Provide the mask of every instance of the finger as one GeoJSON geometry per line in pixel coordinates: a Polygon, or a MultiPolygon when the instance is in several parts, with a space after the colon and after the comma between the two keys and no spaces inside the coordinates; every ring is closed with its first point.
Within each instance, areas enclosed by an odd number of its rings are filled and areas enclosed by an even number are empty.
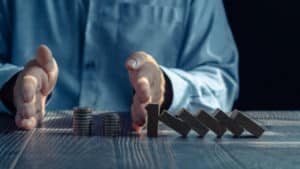
{"type": "Polygon", "coordinates": [[[145,64],[138,69],[139,70],[133,71],[129,70],[128,72],[131,84],[135,84],[139,78],[144,77],[148,79],[149,80],[151,79],[153,75],[152,76],[153,72],[153,68],[149,66],[152,64],[151,63],[147,63],[145,64]]]}
{"type": "Polygon", "coordinates": [[[45,107],[46,97],[41,95],[42,94],[37,94],[36,97],[36,101],[34,102],[28,103],[24,103],[20,106],[22,107],[17,110],[20,112],[21,112],[21,116],[26,119],[28,119],[32,117],[36,117],[37,121],[42,121],[44,117],[45,113],[45,107]]]}
{"type": "Polygon", "coordinates": [[[46,98],[47,98],[46,96],[38,95],[37,98],[38,98],[36,104],[35,103],[36,111],[37,120],[40,122],[43,120],[45,113],[45,108],[46,98]]]}
{"type": "Polygon", "coordinates": [[[33,100],[32,101],[27,103],[23,102],[19,102],[17,106],[16,123],[18,127],[25,129],[30,129],[34,128],[37,124],[37,121],[38,117],[36,113],[36,105],[35,107],[36,101],[36,95],[35,95],[33,100]]]}
{"type": "Polygon", "coordinates": [[[142,77],[140,78],[132,79],[130,80],[133,87],[135,91],[135,93],[137,93],[139,97],[141,103],[145,103],[150,102],[152,98],[151,97],[151,89],[150,84],[148,79],[144,77],[142,77]]]}
{"type": "Polygon", "coordinates": [[[35,126],[36,128],[37,122],[37,121],[35,117],[32,117],[28,119],[24,119],[21,115],[20,117],[20,113],[17,113],[15,117],[15,122],[18,128],[28,129],[27,130],[34,128],[35,126]]]}
{"type": "Polygon", "coordinates": [[[148,61],[149,61],[149,55],[144,52],[136,52],[132,54],[127,60],[125,64],[125,67],[130,71],[138,70],[140,67],[148,61]]]}
{"type": "Polygon", "coordinates": [[[37,121],[36,117],[31,117],[28,119],[22,119],[21,122],[21,127],[28,130],[35,128],[37,125],[37,121]]]}
{"type": "Polygon", "coordinates": [[[137,132],[137,133],[141,133],[143,127],[135,124],[134,122],[132,125],[133,130],[137,132]]]}
{"type": "Polygon", "coordinates": [[[136,95],[138,96],[138,102],[142,104],[143,104],[147,103],[151,101],[151,91],[149,81],[147,78],[143,77],[142,77],[140,78],[139,78],[134,86],[135,86],[136,95]]]}
{"type": "Polygon", "coordinates": [[[137,123],[139,127],[141,124],[139,117],[140,116],[137,116],[136,106],[137,105],[133,104],[131,106],[131,113],[132,123],[137,125],[137,123]]]}
{"type": "Polygon", "coordinates": [[[16,125],[18,128],[22,128],[22,119],[23,119],[20,114],[20,113],[17,112],[15,117],[15,121],[16,125]]]}
{"type": "Polygon", "coordinates": [[[135,88],[143,90],[140,92],[142,93],[148,91],[149,97],[150,97],[148,101],[146,99],[148,98],[145,98],[148,95],[144,95],[145,97],[141,96],[141,99],[145,99],[145,101],[144,103],[148,102],[159,103],[159,104],[162,103],[163,99],[163,95],[164,91],[165,83],[163,75],[160,69],[153,64],[149,62],[145,64],[144,64],[142,68],[136,74],[134,78],[132,75],[132,83],[136,83],[138,84],[135,88]],[[149,89],[147,89],[148,87],[149,85],[149,89]],[[146,82],[147,84],[144,83],[146,82]]]}
{"type": "MultiPolygon", "coordinates": [[[[45,71],[41,68],[37,66],[28,66],[24,71],[24,75],[23,79],[30,81],[31,79],[31,81],[36,83],[36,91],[40,91],[47,90],[48,86],[48,76],[45,71]]],[[[46,95],[45,93],[42,94],[46,95]]]]}
{"type": "Polygon", "coordinates": [[[35,116],[36,114],[36,107],[34,103],[24,103],[22,106],[21,110],[18,110],[22,112],[22,114],[23,118],[28,119],[31,117],[35,116]]]}
{"type": "Polygon", "coordinates": [[[145,124],[146,120],[146,113],[147,113],[145,109],[145,104],[140,104],[138,98],[136,94],[134,97],[134,100],[132,106],[132,112],[131,110],[132,115],[132,119],[133,123],[139,126],[143,126],[145,124]]]}
{"type": "Polygon", "coordinates": [[[23,83],[21,86],[22,94],[24,103],[34,103],[35,101],[35,96],[38,86],[38,82],[37,78],[31,75],[25,75],[23,78],[22,84],[23,83]]]}
{"type": "Polygon", "coordinates": [[[41,45],[37,50],[36,59],[37,63],[44,69],[48,76],[48,78],[49,84],[47,89],[45,90],[43,90],[44,95],[48,95],[53,89],[57,80],[58,72],[58,67],[56,62],[53,56],[51,51],[47,46],[43,45],[41,45]]]}

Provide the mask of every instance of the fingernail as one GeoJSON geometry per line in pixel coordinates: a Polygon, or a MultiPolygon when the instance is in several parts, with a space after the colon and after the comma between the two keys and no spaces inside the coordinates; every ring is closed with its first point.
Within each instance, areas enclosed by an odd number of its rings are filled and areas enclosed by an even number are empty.
{"type": "Polygon", "coordinates": [[[128,65],[132,68],[135,69],[137,66],[137,61],[133,59],[132,59],[128,61],[128,65]]]}

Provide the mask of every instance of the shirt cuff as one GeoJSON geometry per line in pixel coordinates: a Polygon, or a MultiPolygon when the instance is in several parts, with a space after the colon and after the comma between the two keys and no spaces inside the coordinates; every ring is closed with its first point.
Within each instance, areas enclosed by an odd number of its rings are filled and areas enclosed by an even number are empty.
{"type": "Polygon", "coordinates": [[[160,67],[169,79],[170,79],[172,88],[173,96],[172,102],[168,110],[170,112],[173,114],[177,113],[177,112],[183,108],[186,108],[190,101],[190,98],[189,93],[191,93],[191,88],[187,81],[186,81],[179,75],[177,71],[181,71],[177,69],[167,68],[163,66],[160,66],[160,67]]]}

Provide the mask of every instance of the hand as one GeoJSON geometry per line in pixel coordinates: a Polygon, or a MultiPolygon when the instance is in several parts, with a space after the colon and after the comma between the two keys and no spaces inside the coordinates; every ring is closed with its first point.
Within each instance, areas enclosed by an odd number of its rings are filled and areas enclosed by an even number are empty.
{"type": "Polygon", "coordinates": [[[35,58],[26,64],[23,71],[18,75],[14,88],[14,104],[17,110],[15,118],[16,125],[21,128],[26,129],[31,129],[36,127],[37,123],[43,120],[45,112],[45,104],[47,97],[51,92],[55,86],[57,80],[58,74],[58,67],[56,62],[49,48],[43,45],[41,45],[37,50],[35,58]]]}
{"type": "Polygon", "coordinates": [[[144,52],[136,52],[129,57],[126,62],[126,67],[128,71],[129,75],[130,81],[135,91],[135,93],[131,107],[131,113],[133,124],[134,129],[139,132],[146,123],[147,112],[145,108],[147,104],[151,103],[162,104],[164,100],[165,85],[165,81],[163,73],[160,68],[158,64],[153,57],[148,54],[144,52]]]}

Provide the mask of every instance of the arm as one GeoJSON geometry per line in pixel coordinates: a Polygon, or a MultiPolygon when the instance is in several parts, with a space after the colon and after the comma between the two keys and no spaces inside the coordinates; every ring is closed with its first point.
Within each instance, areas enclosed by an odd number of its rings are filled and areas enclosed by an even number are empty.
{"type": "Polygon", "coordinates": [[[238,54],[226,17],[223,5],[221,0],[208,0],[206,1],[195,1],[191,4],[186,26],[186,37],[178,63],[177,68],[167,68],[162,66],[163,70],[171,82],[173,97],[169,110],[174,113],[184,107],[193,112],[197,111],[201,108],[209,112],[210,112],[217,108],[221,108],[225,111],[229,111],[232,107],[234,100],[237,98],[239,85],[238,72],[238,54]]]}

